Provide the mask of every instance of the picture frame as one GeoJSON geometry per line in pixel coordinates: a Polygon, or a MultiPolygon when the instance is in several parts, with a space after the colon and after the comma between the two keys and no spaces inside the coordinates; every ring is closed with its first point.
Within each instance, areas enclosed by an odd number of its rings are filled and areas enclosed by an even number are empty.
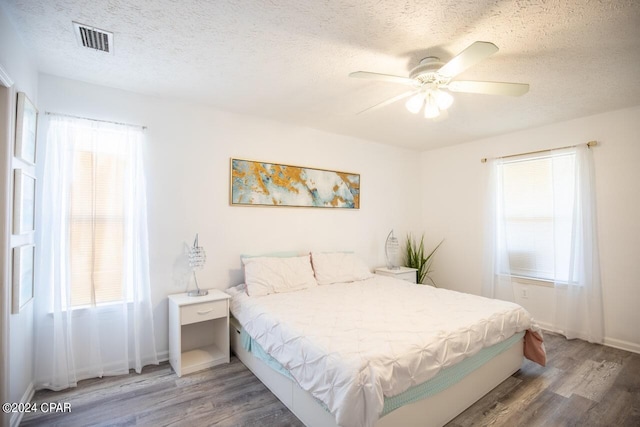
{"type": "Polygon", "coordinates": [[[18,92],[16,121],[15,144],[15,156],[29,164],[35,165],[36,161],[37,125],[37,121],[38,111],[34,105],[29,99],[24,92],[18,92]]]}
{"type": "Polygon", "coordinates": [[[35,245],[31,244],[13,247],[13,266],[12,289],[12,313],[17,314],[30,301],[34,298],[34,277],[35,255],[35,245]]]}
{"type": "Polygon", "coordinates": [[[360,209],[360,174],[323,169],[232,158],[230,168],[230,205],[237,206],[306,207],[334,209],[360,209]]]}
{"type": "Polygon", "coordinates": [[[36,184],[36,178],[23,171],[22,169],[14,169],[14,175],[13,230],[14,234],[24,234],[35,231],[35,206],[36,184]]]}

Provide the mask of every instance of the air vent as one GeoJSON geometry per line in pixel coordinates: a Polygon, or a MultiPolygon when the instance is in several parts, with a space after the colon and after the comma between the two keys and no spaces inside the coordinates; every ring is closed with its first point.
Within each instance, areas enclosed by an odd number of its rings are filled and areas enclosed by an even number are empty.
{"type": "Polygon", "coordinates": [[[113,33],[112,33],[89,26],[75,22],[73,22],[76,38],[80,46],[108,53],[112,53],[113,49],[113,33]]]}

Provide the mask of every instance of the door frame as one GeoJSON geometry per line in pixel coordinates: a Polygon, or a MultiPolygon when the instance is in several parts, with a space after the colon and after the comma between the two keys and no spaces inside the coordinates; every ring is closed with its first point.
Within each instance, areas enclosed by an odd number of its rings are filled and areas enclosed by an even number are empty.
{"type": "MultiPolygon", "coordinates": [[[[0,63],[0,205],[0,255],[0,386],[0,402],[9,402],[9,379],[10,375],[9,358],[9,346],[11,299],[10,272],[10,244],[11,232],[10,228],[11,212],[11,172],[13,129],[12,125],[14,112],[12,107],[14,96],[13,81],[0,63]]],[[[0,415],[0,427],[9,427],[11,413],[6,415],[3,411],[0,415]]]]}

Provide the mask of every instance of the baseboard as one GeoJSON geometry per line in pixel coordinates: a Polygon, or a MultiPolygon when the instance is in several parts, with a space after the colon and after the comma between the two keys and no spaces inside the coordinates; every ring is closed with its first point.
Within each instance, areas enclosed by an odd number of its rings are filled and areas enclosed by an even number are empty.
{"type": "Polygon", "coordinates": [[[159,363],[168,361],[169,359],[169,351],[167,350],[160,352],[157,353],[157,358],[159,363]]]}
{"type": "MultiPolygon", "coordinates": [[[[604,340],[603,345],[610,347],[619,349],[635,353],[640,354],[640,344],[608,337],[605,337],[604,340]]],[[[550,324],[542,322],[537,322],[540,327],[545,331],[562,334],[563,333],[559,331],[550,324]]],[[[577,337],[580,339],[587,341],[584,337],[577,337]]]]}
{"type": "MultiPolygon", "coordinates": [[[[22,397],[20,401],[21,404],[25,404],[31,401],[34,395],[35,391],[34,384],[30,383],[22,397]]],[[[24,412],[16,412],[11,415],[10,422],[10,427],[18,427],[23,417],[24,412]]]]}
{"type": "Polygon", "coordinates": [[[610,338],[604,338],[604,345],[615,348],[635,353],[640,354],[640,344],[638,344],[622,340],[610,338]]]}
{"type": "MultiPolygon", "coordinates": [[[[76,382],[98,377],[95,373],[96,369],[87,369],[83,370],[79,370],[75,372],[75,376],[76,382]]],[[[120,367],[118,363],[103,366],[103,376],[111,376],[126,375],[127,373],[114,374],[115,369],[120,367]]],[[[157,357],[158,363],[165,362],[169,360],[169,354],[168,350],[157,353],[157,357]]],[[[133,366],[135,366],[135,362],[131,360],[129,363],[129,370],[134,369],[133,366]]],[[[59,391],[63,389],[54,390],[53,388],[48,387],[44,387],[55,391],[59,391]]],[[[146,366],[151,365],[151,362],[142,366],[143,369],[146,366]]],[[[39,381],[39,383],[43,383],[43,381],[39,381]]]]}

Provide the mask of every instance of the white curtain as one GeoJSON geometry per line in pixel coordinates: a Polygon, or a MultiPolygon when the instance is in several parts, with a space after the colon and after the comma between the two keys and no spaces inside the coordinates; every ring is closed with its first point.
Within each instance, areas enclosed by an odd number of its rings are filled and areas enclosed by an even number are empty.
{"type": "Polygon", "coordinates": [[[155,344],[149,277],[146,196],[146,187],[142,156],[143,130],[136,127],[51,115],[45,150],[39,251],[39,269],[37,273],[35,309],[36,344],[36,387],[57,390],[75,386],[80,379],[128,373],[130,368],[140,372],[144,365],[158,363],[155,344]],[[72,305],[70,251],[71,184],[74,177],[74,160],[80,146],[96,153],[107,151],[120,162],[117,166],[123,173],[122,206],[123,217],[122,278],[122,291],[116,302],[98,304],[93,297],[90,304],[79,306],[72,305]]]}
{"type": "Polygon", "coordinates": [[[580,338],[597,343],[602,343],[604,339],[604,329],[602,291],[601,287],[597,231],[594,170],[592,152],[585,144],[575,147],[575,180],[574,203],[568,274],[568,281],[555,281],[556,298],[555,327],[568,338],[580,338]]]}
{"type": "MultiPolygon", "coordinates": [[[[553,200],[550,206],[553,220],[551,238],[543,252],[549,256],[541,262],[544,279],[553,283],[553,292],[546,293],[555,309],[553,328],[568,338],[581,338],[593,342],[602,343],[604,336],[602,293],[601,289],[598,250],[593,162],[591,150],[585,144],[569,149],[551,151],[551,188],[553,200]],[[567,176],[568,165],[573,166],[574,176],[567,176]]],[[[518,242],[510,233],[515,233],[514,228],[506,226],[504,163],[509,159],[492,159],[489,165],[488,178],[484,262],[483,292],[484,296],[514,301],[512,275],[521,270],[521,262],[516,267],[512,263],[517,262],[518,242]]]]}
{"type": "Polygon", "coordinates": [[[488,164],[488,175],[486,193],[485,229],[484,260],[483,295],[488,297],[510,301],[514,301],[514,292],[511,277],[506,235],[506,219],[504,213],[503,182],[503,171],[499,164],[499,159],[489,159],[488,164]]]}

